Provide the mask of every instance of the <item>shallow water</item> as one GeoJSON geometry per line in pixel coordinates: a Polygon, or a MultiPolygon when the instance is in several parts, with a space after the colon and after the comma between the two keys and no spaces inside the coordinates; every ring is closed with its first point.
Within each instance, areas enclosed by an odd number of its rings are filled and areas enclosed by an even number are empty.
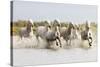
{"type": "MultiPolygon", "coordinates": [[[[81,42],[77,40],[73,40],[72,45],[73,47],[69,48],[71,49],[64,48],[68,46],[66,46],[66,40],[65,42],[62,38],[62,41],[63,47],[56,50],[50,49],[42,49],[40,48],[45,48],[46,44],[47,45],[46,41],[40,38],[39,37],[39,42],[37,41],[35,36],[31,38],[25,38],[21,40],[20,40],[18,36],[14,36],[13,39],[13,48],[14,46],[13,53],[13,58],[14,66],[18,66],[31,65],[35,65],[50,64],[54,64],[63,63],[67,63],[82,62],[97,61],[97,51],[96,42],[92,44],[95,45],[94,47],[87,49],[77,47],[80,45],[77,43],[81,42]],[[34,47],[38,46],[38,48],[36,48],[34,47]]],[[[57,48],[54,44],[53,47],[56,47],[57,48]]]]}
{"type": "MultiPolygon", "coordinates": [[[[24,38],[21,40],[18,36],[14,36],[12,37],[13,39],[13,48],[37,48],[35,47],[40,48],[46,48],[47,45],[48,47],[48,43],[43,39],[39,38],[39,41],[37,40],[35,36],[34,36],[31,38],[24,38]]],[[[72,40],[71,45],[73,47],[79,47],[80,46],[80,42],[82,41],[76,39],[74,40],[72,40]]],[[[67,45],[66,41],[62,38],[61,39],[62,48],[66,48],[67,46],[67,45]]],[[[53,42],[51,42],[51,46],[53,47],[57,47],[55,43],[55,41],[53,42]]]]}
{"type": "Polygon", "coordinates": [[[86,62],[93,61],[97,61],[97,49],[96,48],[88,49],[89,50],[79,48],[76,48],[72,49],[60,49],[56,51],[55,50],[45,49],[15,49],[13,50],[13,54],[14,66],[20,66],[29,65],[33,65],[48,64],[52,64],[65,63],[80,62],[86,62]]]}

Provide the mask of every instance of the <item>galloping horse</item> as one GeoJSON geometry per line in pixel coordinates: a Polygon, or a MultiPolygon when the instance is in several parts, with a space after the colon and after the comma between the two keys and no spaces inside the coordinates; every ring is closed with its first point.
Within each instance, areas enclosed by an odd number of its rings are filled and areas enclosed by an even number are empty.
{"type": "Polygon", "coordinates": [[[29,36],[33,35],[33,27],[32,29],[33,25],[32,22],[33,24],[32,20],[28,20],[28,22],[25,28],[21,28],[19,32],[19,35],[22,40],[23,36],[24,38],[31,37],[29,36]]]}
{"type": "Polygon", "coordinates": [[[81,40],[80,30],[78,26],[79,25],[74,25],[74,26],[71,30],[71,39],[76,39],[81,40]]]}
{"type": "Polygon", "coordinates": [[[90,24],[89,26],[88,22],[86,22],[85,29],[85,30],[81,32],[81,39],[84,40],[88,40],[89,44],[89,47],[93,46],[92,45],[93,40],[91,31],[90,30],[90,24]]]}
{"type": "MultiPolygon", "coordinates": [[[[58,28],[56,27],[55,29],[57,30],[53,30],[51,25],[50,22],[48,26],[41,26],[37,27],[36,32],[36,37],[39,42],[38,36],[39,37],[40,37],[48,42],[49,46],[50,46],[49,42],[57,41],[56,42],[57,47],[59,44],[58,42],[61,40],[59,39],[58,35],[55,34],[58,32],[58,28]]],[[[61,45],[60,44],[60,46],[61,46],[61,45]]],[[[47,47],[48,47],[48,46],[47,45],[47,47]]]]}
{"type": "Polygon", "coordinates": [[[72,34],[73,34],[72,30],[76,29],[75,28],[73,24],[71,23],[69,23],[68,29],[64,30],[66,31],[61,32],[61,36],[65,39],[68,45],[71,45],[72,34]]]}

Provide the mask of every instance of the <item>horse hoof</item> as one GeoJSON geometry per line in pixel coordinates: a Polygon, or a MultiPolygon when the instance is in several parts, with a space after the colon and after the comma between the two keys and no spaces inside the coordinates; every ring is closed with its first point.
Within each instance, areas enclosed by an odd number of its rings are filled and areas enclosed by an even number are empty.
{"type": "Polygon", "coordinates": [[[95,46],[91,45],[90,44],[89,48],[93,48],[95,46]]]}

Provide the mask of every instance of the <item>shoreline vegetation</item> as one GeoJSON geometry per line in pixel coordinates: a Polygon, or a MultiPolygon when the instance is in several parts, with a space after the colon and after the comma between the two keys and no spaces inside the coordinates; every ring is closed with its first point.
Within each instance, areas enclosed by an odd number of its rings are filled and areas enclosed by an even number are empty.
{"type": "MultiPolygon", "coordinates": [[[[26,27],[28,21],[26,20],[17,20],[19,21],[15,21],[11,22],[11,29],[12,35],[10,36],[18,35],[19,30],[21,29],[19,28],[26,27]]],[[[39,26],[44,26],[48,25],[48,21],[47,20],[41,21],[35,21],[33,20],[34,25],[33,28],[34,33],[35,33],[35,29],[39,26]]],[[[90,28],[96,35],[97,29],[97,23],[95,22],[90,22],[90,27],[92,28],[90,28]]],[[[75,25],[78,25],[81,31],[82,31],[85,26],[85,22],[74,24],[74,22],[71,22],[75,25]]],[[[67,28],[68,27],[68,23],[71,23],[69,22],[65,21],[67,22],[60,21],[61,28],[62,27],[66,27],[67,28]]],[[[55,21],[50,21],[50,23],[52,26],[56,26],[57,22],[53,22],[58,20],[53,20],[55,21]]]]}

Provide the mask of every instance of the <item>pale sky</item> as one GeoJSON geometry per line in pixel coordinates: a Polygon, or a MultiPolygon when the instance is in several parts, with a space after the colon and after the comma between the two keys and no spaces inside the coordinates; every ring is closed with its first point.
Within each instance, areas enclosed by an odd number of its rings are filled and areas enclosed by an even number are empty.
{"type": "Polygon", "coordinates": [[[31,19],[36,21],[39,20],[49,20],[53,21],[54,19],[58,19],[62,21],[71,21],[75,23],[78,23],[86,21],[86,20],[91,21],[97,22],[97,6],[93,5],[82,5],[70,4],[54,3],[47,3],[41,2],[25,1],[14,1],[13,8],[13,21],[22,20],[27,20],[31,18],[31,19]]]}

